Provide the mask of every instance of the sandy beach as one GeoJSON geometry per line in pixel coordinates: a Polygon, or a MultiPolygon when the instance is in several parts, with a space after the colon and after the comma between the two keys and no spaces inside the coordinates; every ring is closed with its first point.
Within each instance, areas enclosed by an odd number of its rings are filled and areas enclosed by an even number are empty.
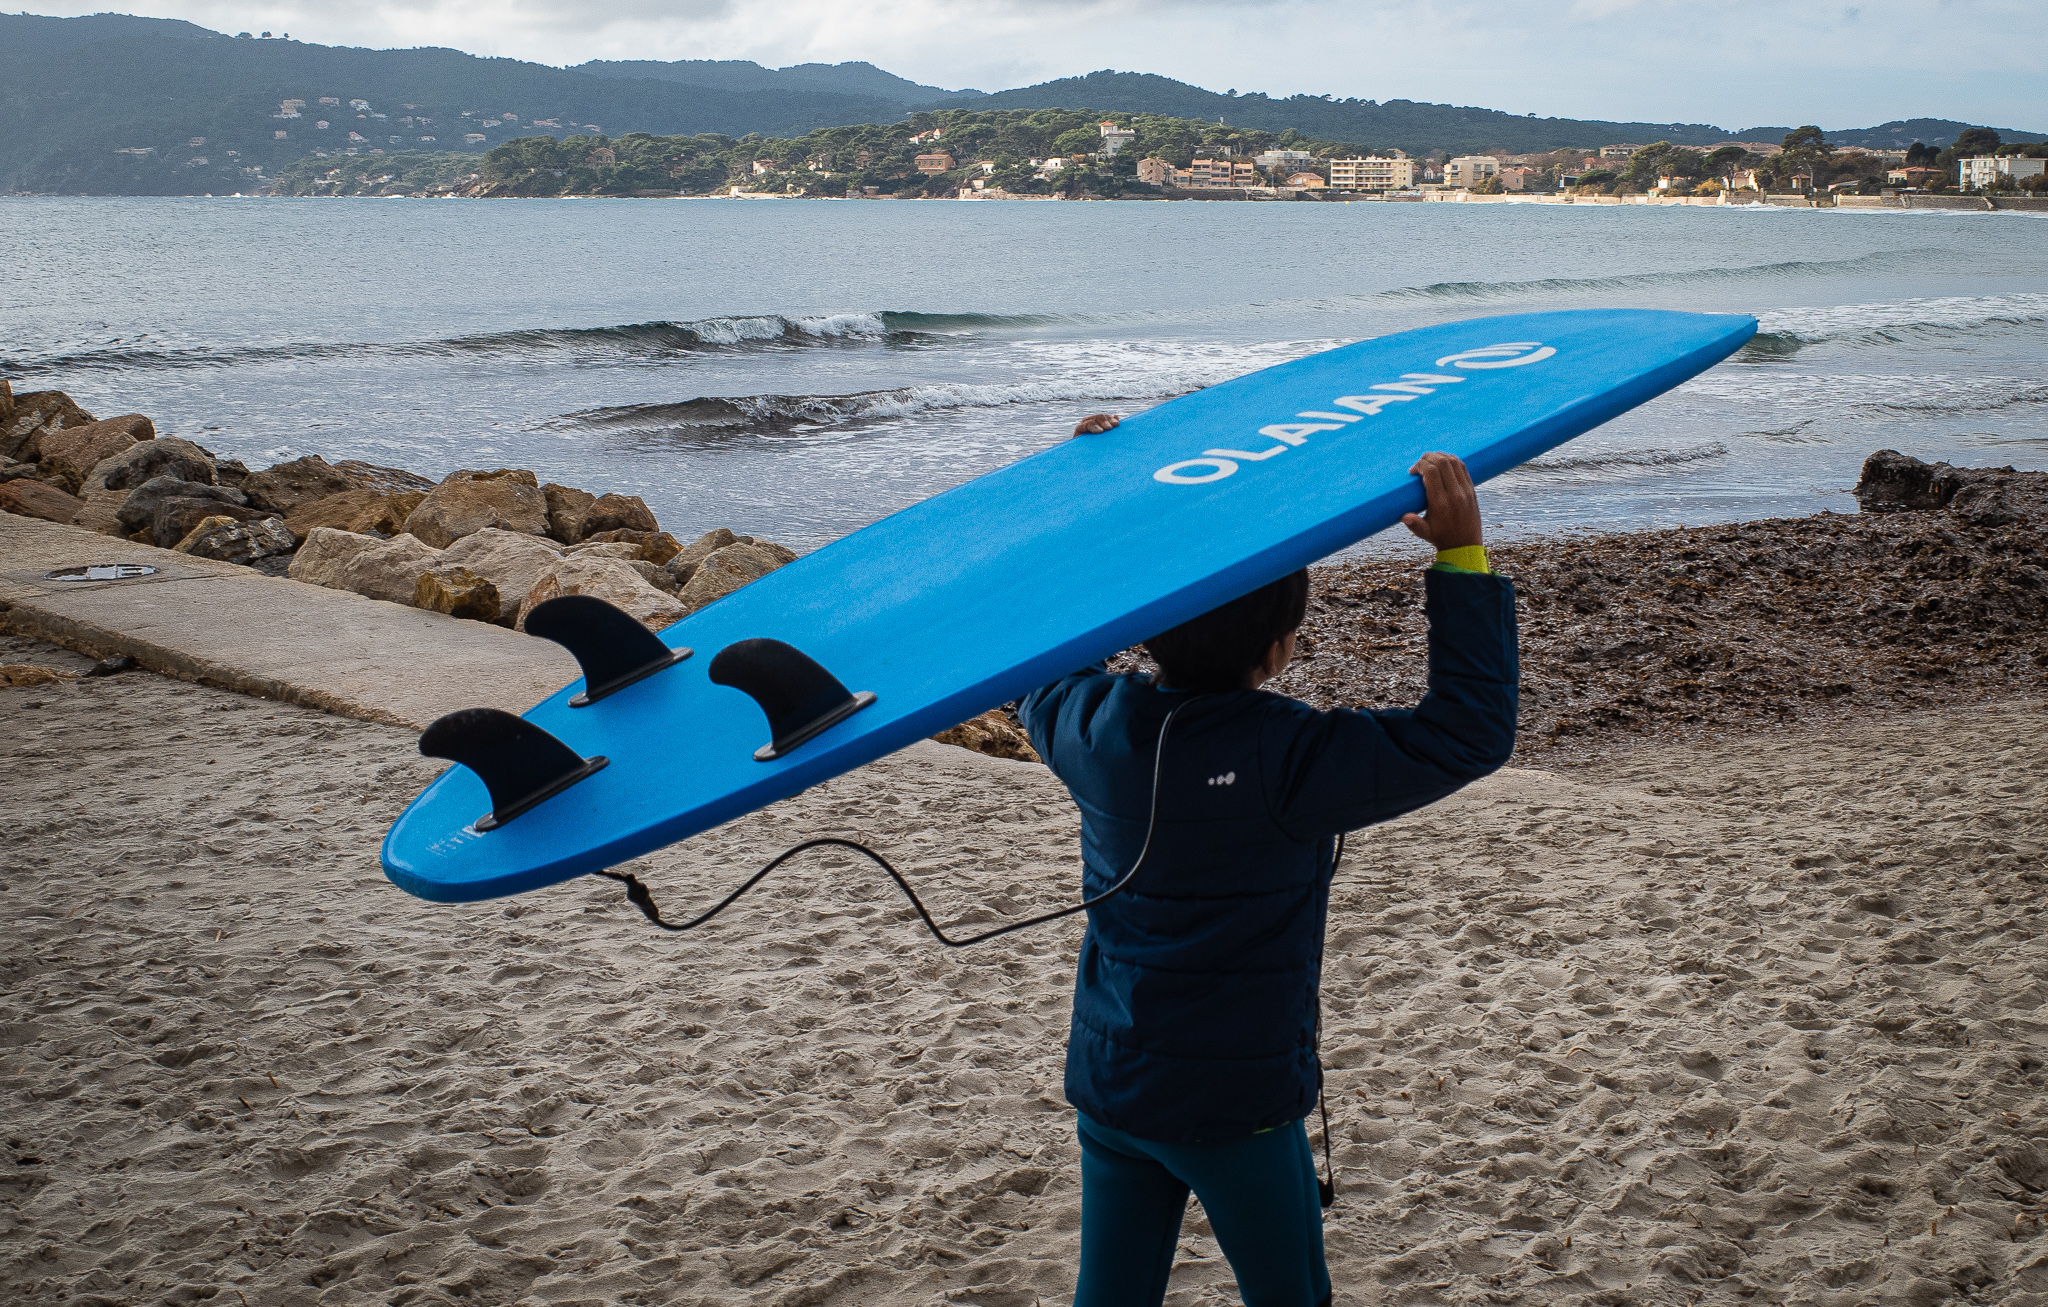
{"type": "MultiPolygon", "coordinates": [[[[649,928],[612,882],[588,879],[509,901],[438,908],[403,896],[378,871],[381,832],[433,770],[406,731],[136,673],[3,689],[9,818],[0,876],[7,903],[0,1296],[25,1304],[970,1304],[1015,1307],[1065,1302],[1077,1245],[1078,1176],[1060,1069],[1077,921],[953,955],[928,940],[892,887],[864,864],[824,857],[791,867],[701,934],[671,938],[649,928]]],[[[1509,769],[1434,808],[1356,837],[1336,890],[1325,989],[1339,1191],[1328,1238],[1340,1304],[2048,1303],[2048,942],[2043,937],[2048,701],[2010,690],[1977,703],[1625,751],[1587,766],[1509,769]]],[[[984,922],[1065,903],[1074,883],[1076,819],[1062,788],[1040,767],[927,743],[633,866],[673,917],[810,833],[850,834],[895,856],[949,921],[984,922]]],[[[1234,1303],[1233,1280],[1194,1211],[1168,1302],[1234,1303]]],[[[0,661],[83,671],[85,657],[10,636],[0,661]]]]}

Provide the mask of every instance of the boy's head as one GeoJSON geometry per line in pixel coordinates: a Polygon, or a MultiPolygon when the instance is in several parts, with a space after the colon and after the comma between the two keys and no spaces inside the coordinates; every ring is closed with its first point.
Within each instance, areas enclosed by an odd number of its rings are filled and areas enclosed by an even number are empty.
{"type": "Polygon", "coordinates": [[[1161,669],[1160,683],[1173,689],[1206,692],[1243,689],[1266,660],[1274,644],[1297,631],[1305,618],[1309,582],[1304,568],[1145,641],[1144,647],[1161,669]]]}

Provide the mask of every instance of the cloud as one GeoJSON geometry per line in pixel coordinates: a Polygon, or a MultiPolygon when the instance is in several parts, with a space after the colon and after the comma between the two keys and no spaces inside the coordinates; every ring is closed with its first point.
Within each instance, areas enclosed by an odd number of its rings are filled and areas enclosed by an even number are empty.
{"type": "MultiPolygon", "coordinates": [[[[2042,130],[2048,79],[2037,60],[2019,59],[1985,77],[1980,51],[2014,49],[2017,37],[2046,35],[2036,0],[1860,0],[1854,7],[1790,5],[1780,0],[1573,0],[1563,7],[1502,0],[789,0],[389,0],[360,7],[327,0],[260,0],[254,7],[217,0],[146,0],[141,12],[233,31],[265,28],[324,43],[378,46],[438,45],[559,65],[593,59],[752,59],[769,65],[864,60],[924,83],[995,90],[1109,67],[1162,74],[1207,87],[1473,104],[1516,113],[1660,122],[1705,121],[1732,127],[1810,122],[1842,128],[1913,116],[1951,117],[2042,130]]],[[[86,0],[71,12],[90,12],[104,1],[86,0]]]]}

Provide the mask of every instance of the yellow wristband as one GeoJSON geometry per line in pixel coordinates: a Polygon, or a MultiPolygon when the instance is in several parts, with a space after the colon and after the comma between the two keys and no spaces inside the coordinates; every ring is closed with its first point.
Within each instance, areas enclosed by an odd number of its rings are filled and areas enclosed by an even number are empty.
{"type": "Polygon", "coordinates": [[[1491,571],[1485,547],[1476,545],[1440,550],[1436,556],[1436,563],[1450,569],[1483,574],[1491,571]]]}

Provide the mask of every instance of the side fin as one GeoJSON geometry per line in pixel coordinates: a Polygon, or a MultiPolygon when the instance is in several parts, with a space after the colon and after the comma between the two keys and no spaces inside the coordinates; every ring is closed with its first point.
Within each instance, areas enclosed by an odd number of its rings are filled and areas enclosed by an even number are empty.
{"type": "Polygon", "coordinates": [[[877,696],[869,692],[852,693],[824,667],[789,644],[772,639],[758,638],[739,641],[718,652],[708,670],[711,682],[737,689],[751,696],[767,716],[773,740],[754,752],[757,761],[773,761],[873,702],[877,696]]]}
{"type": "Polygon", "coordinates": [[[608,765],[608,758],[601,755],[585,759],[547,731],[513,714],[490,708],[470,708],[448,714],[431,723],[420,737],[419,750],[423,756],[447,759],[468,767],[484,782],[494,809],[474,823],[477,831],[493,831],[608,765]]]}
{"type": "Polygon", "coordinates": [[[693,650],[685,647],[672,650],[637,620],[604,600],[589,595],[563,595],[536,605],[527,615],[525,631],[562,645],[576,658],[586,681],[586,689],[569,701],[573,709],[587,706],[692,656],[693,650]]]}

